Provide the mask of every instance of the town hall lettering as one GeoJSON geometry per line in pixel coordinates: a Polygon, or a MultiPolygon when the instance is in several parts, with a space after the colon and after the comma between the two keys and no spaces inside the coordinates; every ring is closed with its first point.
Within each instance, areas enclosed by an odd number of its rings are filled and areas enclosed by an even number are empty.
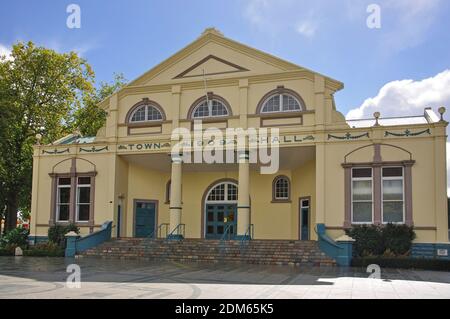
{"type": "MultiPolygon", "coordinates": [[[[249,143],[252,144],[265,145],[272,144],[285,144],[306,142],[310,141],[314,141],[316,139],[312,135],[304,137],[296,135],[291,136],[269,137],[260,137],[255,140],[250,138],[249,143]]],[[[155,151],[164,149],[171,148],[171,142],[150,142],[148,143],[139,143],[121,144],[117,147],[119,151],[155,151]]],[[[211,140],[195,141],[191,141],[191,143],[188,142],[189,145],[183,145],[189,147],[189,146],[193,147],[195,142],[197,146],[214,146],[221,145],[223,146],[232,144],[237,145],[237,139],[209,139],[211,140]]]]}

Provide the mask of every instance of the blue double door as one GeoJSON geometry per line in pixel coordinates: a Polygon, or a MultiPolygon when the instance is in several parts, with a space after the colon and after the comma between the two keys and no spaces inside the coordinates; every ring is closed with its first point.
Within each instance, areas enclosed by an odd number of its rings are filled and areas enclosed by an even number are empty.
{"type": "Polygon", "coordinates": [[[156,202],[141,201],[137,201],[135,205],[135,228],[134,233],[136,238],[146,238],[150,237],[154,238],[156,234],[155,235],[156,223],[156,202]]]}
{"type": "Polygon", "coordinates": [[[237,233],[237,204],[207,204],[206,209],[205,239],[221,239],[227,231],[226,237],[229,239],[233,239],[237,233]]]}

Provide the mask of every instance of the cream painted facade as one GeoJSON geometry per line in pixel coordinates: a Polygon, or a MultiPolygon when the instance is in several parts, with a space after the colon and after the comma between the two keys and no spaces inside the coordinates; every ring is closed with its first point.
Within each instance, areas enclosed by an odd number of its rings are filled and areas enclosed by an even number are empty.
{"type": "Polygon", "coordinates": [[[67,137],[50,145],[35,145],[34,153],[31,236],[46,236],[49,225],[57,223],[56,212],[58,205],[58,179],[68,178],[68,221],[76,221],[78,177],[90,177],[90,211],[88,219],[77,223],[84,235],[94,231],[108,219],[114,222],[113,236],[133,237],[137,235],[136,212],[139,201],[150,203],[155,211],[153,227],[159,235],[158,226],[168,222],[169,233],[181,224],[185,225],[185,238],[204,238],[207,232],[206,193],[216,184],[224,181],[235,183],[239,194],[238,200],[231,203],[237,210],[237,235],[248,235],[250,223],[254,228],[254,238],[301,240],[301,203],[308,205],[307,239],[316,240],[315,226],[324,223],[331,238],[338,238],[352,222],[352,169],[360,167],[372,169],[372,195],[373,223],[380,223],[379,180],[380,169],[393,166],[403,168],[403,222],[415,226],[418,243],[448,243],[446,180],[446,122],[430,110],[416,117],[359,121],[347,121],[336,108],[333,95],[343,88],[343,83],[230,40],[214,29],[207,29],[198,39],[102,102],[100,106],[108,112],[107,121],[95,138],[67,137]],[[192,110],[207,92],[219,99],[229,108],[227,116],[202,119],[204,127],[217,127],[221,129],[236,127],[248,128],[275,127],[280,129],[280,171],[272,175],[260,175],[259,166],[249,164],[244,155],[238,164],[187,164],[170,158],[172,130],[178,127],[192,129],[192,110]],[[261,108],[269,92],[292,93],[302,105],[302,109],[291,112],[263,113],[261,108]],[[157,121],[132,123],[130,116],[137,107],[148,103],[159,107],[163,118],[157,121]],[[279,201],[273,199],[274,180],[277,176],[285,176],[289,183],[289,198],[279,201]]]}

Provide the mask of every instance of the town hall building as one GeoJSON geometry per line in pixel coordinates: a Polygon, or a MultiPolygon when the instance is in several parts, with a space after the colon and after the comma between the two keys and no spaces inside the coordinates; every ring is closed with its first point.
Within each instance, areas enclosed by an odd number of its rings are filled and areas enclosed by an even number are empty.
{"type": "Polygon", "coordinates": [[[98,231],[106,221],[112,221],[112,236],[124,238],[166,238],[216,240],[225,238],[249,238],[259,240],[317,241],[321,227],[332,240],[339,239],[351,225],[399,223],[414,226],[417,244],[448,243],[446,160],[446,128],[448,123],[443,119],[444,109],[438,114],[424,105],[423,113],[399,118],[386,118],[377,112],[372,118],[361,120],[346,120],[336,107],[334,95],[344,87],[339,81],[247,46],[225,37],[217,29],[209,28],[193,42],[103,101],[99,106],[107,112],[106,123],[93,138],[73,134],[48,145],[35,145],[34,152],[31,237],[37,241],[46,237],[51,225],[75,223],[80,229],[82,236],[98,231]],[[201,121],[203,129],[214,128],[224,132],[229,128],[277,129],[279,136],[276,141],[279,154],[279,170],[270,174],[261,173],[262,162],[250,162],[248,149],[236,150],[236,161],[232,163],[186,163],[182,154],[171,154],[175,142],[171,135],[177,127],[193,132],[195,121],[201,121]]]}

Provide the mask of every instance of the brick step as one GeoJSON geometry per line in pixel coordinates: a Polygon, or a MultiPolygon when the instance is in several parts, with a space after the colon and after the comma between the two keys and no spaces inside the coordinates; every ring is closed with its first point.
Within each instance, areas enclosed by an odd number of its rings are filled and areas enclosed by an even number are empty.
{"type": "Polygon", "coordinates": [[[320,260],[325,258],[320,256],[314,257],[301,257],[303,256],[295,257],[280,257],[275,258],[258,256],[229,256],[199,255],[183,255],[185,254],[177,255],[153,255],[133,253],[131,254],[101,254],[89,253],[85,256],[108,256],[112,257],[131,256],[139,257],[158,258],[178,258],[201,259],[229,259],[252,260],[259,260],[264,261],[262,260],[283,261],[293,261],[320,260]]]}
{"type": "Polygon", "coordinates": [[[130,238],[114,239],[81,253],[81,256],[92,257],[99,257],[111,259],[139,259],[157,261],[198,262],[216,263],[220,262],[241,263],[272,265],[335,265],[335,262],[319,250],[317,242],[311,241],[291,241],[253,240],[243,244],[239,241],[228,241],[224,242],[217,240],[187,239],[180,241],[169,241],[162,239],[153,240],[130,238]]]}
{"type": "Polygon", "coordinates": [[[171,253],[178,254],[182,253],[193,254],[220,254],[235,255],[239,255],[243,254],[253,256],[263,255],[284,256],[296,256],[300,255],[305,256],[323,256],[323,254],[319,252],[315,251],[292,251],[288,252],[284,251],[276,251],[264,250],[260,251],[230,250],[174,250],[158,249],[152,250],[130,249],[126,250],[122,249],[102,249],[90,250],[99,253],[121,253],[136,252],[140,253],[163,254],[171,253]]]}
{"type": "MultiPolygon", "coordinates": [[[[104,255],[99,257],[106,258],[122,258],[120,257],[129,258],[142,258],[152,260],[190,260],[219,261],[238,261],[260,263],[275,263],[279,262],[286,263],[299,263],[308,262],[312,263],[319,262],[330,262],[321,258],[279,258],[275,259],[271,258],[260,258],[238,257],[230,257],[225,256],[221,257],[213,256],[192,256],[178,255],[160,256],[152,255],[152,256],[136,254],[132,254],[126,255],[119,254],[117,255],[104,255]]],[[[86,256],[100,256],[95,254],[87,254],[86,256]]]]}

